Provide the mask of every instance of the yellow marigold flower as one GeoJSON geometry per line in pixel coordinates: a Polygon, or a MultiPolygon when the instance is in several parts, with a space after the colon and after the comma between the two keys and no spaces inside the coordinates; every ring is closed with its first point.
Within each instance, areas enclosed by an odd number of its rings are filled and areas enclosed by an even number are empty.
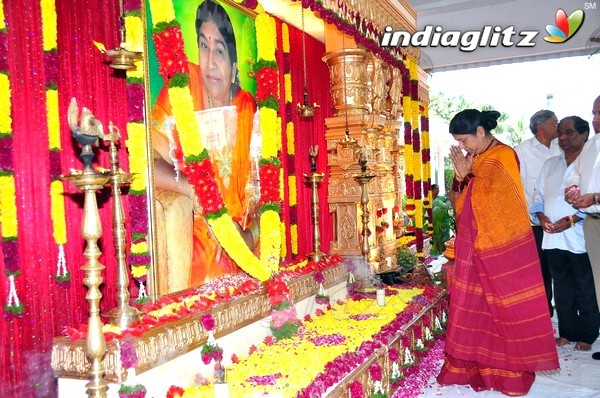
{"type": "Polygon", "coordinates": [[[284,77],[285,98],[286,103],[291,103],[292,101],[292,88],[291,75],[290,73],[286,73],[285,72],[284,77]]]}
{"type": "Polygon", "coordinates": [[[3,6],[3,2],[0,2],[0,29],[6,29],[5,20],[5,18],[3,6]]]}
{"type": "MultiPolygon", "coordinates": [[[[267,280],[271,275],[269,271],[246,245],[240,235],[235,226],[233,221],[229,215],[225,214],[217,219],[209,219],[208,222],[215,236],[223,248],[235,262],[239,266],[251,276],[262,281],[267,280]]],[[[263,238],[263,232],[261,229],[261,241],[263,238]]],[[[263,213],[261,220],[264,216],[263,213]]]]}
{"type": "Polygon", "coordinates": [[[421,157],[419,152],[414,152],[413,155],[413,177],[415,181],[420,180],[422,176],[422,172],[421,157]]]}
{"type": "Polygon", "coordinates": [[[129,154],[129,163],[130,171],[136,174],[131,185],[131,189],[135,191],[144,191],[147,187],[147,180],[146,172],[148,165],[146,153],[146,149],[147,145],[146,140],[146,130],[143,123],[128,123],[127,126],[128,139],[126,140],[126,144],[129,154]]]}
{"type": "Polygon", "coordinates": [[[293,121],[292,123],[291,121],[287,123],[286,133],[287,143],[287,152],[290,156],[295,154],[295,149],[294,145],[295,141],[294,137],[295,133],[293,121]]]}
{"type": "Polygon", "coordinates": [[[134,253],[138,254],[139,253],[147,253],[148,251],[148,246],[146,241],[144,239],[144,241],[137,243],[132,244],[131,247],[131,252],[134,253]]]}
{"type": "Polygon", "coordinates": [[[127,49],[133,51],[142,52],[144,44],[143,35],[143,25],[140,17],[136,16],[126,16],[125,21],[125,25],[127,36],[126,35],[127,49]]]}
{"type": "Polygon", "coordinates": [[[15,194],[15,184],[13,175],[2,175],[0,178],[0,185],[2,188],[0,191],[0,222],[2,225],[2,237],[7,238],[16,238],[18,233],[17,222],[17,214],[15,194]]]}
{"type": "Polygon", "coordinates": [[[288,175],[289,198],[289,206],[293,206],[297,205],[297,199],[296,180],[296,176],[294,175],[288,175]]]}
{"type": "Polygon", "coordinates": [[[49,51],[57,48],[57,18],[55,4],[55,0],[41,0],[41,4],[43,44],[43,51],[49,51]]]}
{"type": "Polygon", "coordinates": [[[292,254],[297,255],[298,253],[298,235],[297,224],[291,224],[290,227],[290,241],[292,254]]]}
{"type": "Polygon", "coordinates": [[[280,251],[281,251],[280,218],[278,213],[272,210],[267,210],[261,215],[260,222],[261,237],[260,242],[261,263],[266,267],[270,274],[278,271],[279,267],[280,251]]]}
{"type": "Polygon", "coordinates": [[[412,145],[408,144],[404,144],[404,153],[405,169],[405,173],[409,175],[413,175],[413,161],[412,163],[413,154],[412,145]]]}
{"type": "Polygon", "coordinates": [[[147,274],[147,267],[144,265],[135,265],[131,267],[132,276],[137,279],[147,274]]]}
{"type": "Polygon", "coordinates": [[[59,113],[58,106],[58,94],[57,90],[47,90],[46,93],[47,119],[48,128],[49,144],[49,149],[61,150],[60,131],[59,113]]]}
{"type": "Polygon", "coordinates": [[[63,181],[52,181],[50,188],[51,200],[51,217],[53,225],[53,235],[54,239],[57,244],[63,244],[67,243],[66,230],[65,211],[63,189],[63,181]]]}
{"type": "Polygon", "coordinates": [[[289,53],[290,51],[289,31],[289,27],[286,23],[282,23],[282,36],[283,52],[285,53],[289,53]]]}
{"type": "Polygon", "coordinates": [[[157,25],[160,22],[169,22],[175,19],[175,14],[173,6],[172,1],[156,0],[149,0],[153,26],[157,25]]]}
{"type": "Polygon", "coordinates": [[[0,133],[8,133],[12,131],[11,106],[11,95],[10,82],[8,77],[5,73],[0,73],[0,133]]]}
{"type": "Polygon", "coordinates": [[[280,223],[281,235],[281,249],[280,256],[281,258],[285,258],[287,254],[286,233],[286,225],[285,221],[280,223]]]}
{"type": "Polygon", "coordinates": [[[255,23],[257,43],[258,59],[262,59],[268,61],[275,61],[276,37],[276,33],[275,20],[269,15],[263,12],[256,16],[255,23]]]}
{"type": "Polygon", "coordinates": [[[280,142],[281,138],[277,136],[277,113],[274,109],[262,107],[260,110],[260,125],[262,137],[262,157],[267,158],[277,156],[277,145],[276,141],[280,142]]]}
{"type": "Polygon", "coordinates": [[[121,327],[108,323],[103,325],[102,326],[102,332],[105,333],[113,333],[119,335],[123,332],[122,331],[121,327]]]}
{"type": "Polygon", "coordinates": [[[181,145],[185,156],[198,155],[204,150],[201,140],[198,139],[197,123],[193,105],[193,100],[190,93],[189,87],[172,87],[168,89],[169,97],[178,131],[181,145]]]}

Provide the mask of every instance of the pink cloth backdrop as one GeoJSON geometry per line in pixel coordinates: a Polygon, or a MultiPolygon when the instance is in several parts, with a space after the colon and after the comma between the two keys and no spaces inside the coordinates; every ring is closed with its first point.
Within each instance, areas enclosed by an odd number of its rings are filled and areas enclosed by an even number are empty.
{"type": "MultiPolygon", "coordinates": [[[[22,318],[3,318],[0,322],[0,397],[51,397],[56,395],[56,383],[49,363],[53,338],[61,334],[65,326],[76,326],[87,321],[86,290],[80,268],[85,262],[83,254],[85,243],[81,236],[83,194],[65,182],[67,235],[66,258],[71,277],[70,285],[62,286],[55,282],[58,248],[52,236],[49,187],[51,180],[45,105],[45,82],[40,3],[33,0],[3,0],[8,33],[8,68],[12,85],[13,148],[19,228],[18,235],[21,275],[16,278],[17,291],[26,308],[22,318]]],[[[127,113],[125,75],[108,68],[92,41],[96,40],[113,49],[118,43],[118,2],[57,0],[58,34],[58,87],[61,130],[61,173],[68,173],[71,168],[82,170],[79,145],[72,140],[66,121],[67,108],[72,97],[76,98],[80,107],[86,106],[105,124],[112,120],[122,132],[119,155],[121,168],[128,171],[128,160],[125,148],[127,113]]],[[[294,166],[297,177],[298,206],[297,213],[299,231],[311,231],[310,190],[304,183],[302,175],[309,172],[308,147],[319,144],[318,171],[325,172],[327,163],[324,118],[330,116],[329,77],[326,65],[320,60],[325,46],[307,35],[306,44],[310,99],[322,106],[311,120],[299,119],[294,106],[288,117],[296,122],[296,153],[294,166]]],[[[112,202],[108,188],[97,196],[104,233],[99,245],[103,253],[99,260],[105,265],[101,309],[105,311],[115,307],[116,272],[112,228],[112,202]]],[[[290,26],[291,53],[290,58],[294,105],[302,100],[303,89],[301,31],[290,26]]],[[[319,189],[322,250],[328,252],[332,234],[331,218],[328,212],[326,179],[319,189]]],[[[299,233],[299,255],[312,251],[312,234],[299,233]]],[[[108,169],[109,163],[106,147],[94,150],[99,154],[94,163],[108,169]]],[[[8,277],[0,273],[0,302],[7,303],[8,277]]],[[[128,222],[129,202],[127,194],[124,198],[125,214],[128,222]]],[[[0,254],[0,269],[5,267],[0,254]]]]}

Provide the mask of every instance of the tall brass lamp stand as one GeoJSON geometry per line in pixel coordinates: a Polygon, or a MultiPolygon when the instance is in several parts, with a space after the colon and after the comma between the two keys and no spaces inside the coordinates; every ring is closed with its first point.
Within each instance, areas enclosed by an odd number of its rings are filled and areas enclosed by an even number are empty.
{"type": "Polygon", "coordinates": [[[309,156],[311,167],[311,175],[304,174],[305,182],[312,187],[312,207],[313,229],[313,251],[306,256],[311,261],[317,262],[324,258],[325,254],[320,250],[321,244],[320,240],[319,219],[318,190],[317,192],[318,184],[324,179],[324,173],[316,173],[316,159],[318,152],[318,146],[311,146],[309,150],[309,156]]]}

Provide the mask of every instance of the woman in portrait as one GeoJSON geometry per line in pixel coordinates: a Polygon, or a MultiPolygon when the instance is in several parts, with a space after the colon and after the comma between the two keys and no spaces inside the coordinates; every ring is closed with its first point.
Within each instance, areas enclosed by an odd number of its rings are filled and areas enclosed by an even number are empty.
{"type": "MultiPolygon", "coordinates": [[[[224,8],[213,0],[206,0],[197,7],[195,26],[198,46],[198,64],[189,62],[190,87],[198,122],[198,136],[208,150],[215,169],[217,182],[226,207],[249,247],[253,248],[254,242],[249,228],[251,191],[247,186],[255,181],[251,175],[252,163],[250,147],[257,106],[252,94],[240,88],[238,76],[236,44],[232,23],[224,8]]],[[[183,174],[183,154],[175,126],[167,88],[163,87],[155,103],[151,117],[153,148],[155,152],[155,187],[175,191],[194,198],[194,190],[183,174]]],[[[235,272],[239,269],[222,249],[201,213],[196,210],[194,219],[193,252],[189,285],[194,286],[214,279],[226,273],[235,272]]]]}
{"type": "Polygon", "coordinates": [[[495,139],[491,132],[497,125],[499,112],[467,109],[454,116],[449,127],[450,132],[460,145],[452,147],[450,156],[455,170],[455,178],[450,196],[456,207],[457,221],[457,233],[455,241],[455,265],[448,270],[449,312],[445,350],[445,362],[437,379],[440,384],[468,384],[476,391],[493,389],[512,396],[527,394],[535,378],[535,372],[559,369],[559,365],[534,238],[529,223],[529,218],[516,155],[513,149],[495,139]]]}

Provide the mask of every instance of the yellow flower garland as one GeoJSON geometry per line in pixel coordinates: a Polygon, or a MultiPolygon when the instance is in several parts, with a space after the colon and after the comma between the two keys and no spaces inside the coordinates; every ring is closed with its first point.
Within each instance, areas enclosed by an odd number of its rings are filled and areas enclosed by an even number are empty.
{"type": "Polygon", "coordinates": [[[48,127],[49,145],[50,150],[61,150],[60,133],[59,111],[58,109],[58,94],[57,90],[51,89],[46,91],[47,120],[48,127]]]}
{"type": "Polygon", "coordinates": [[[53,236],[57,244],[66,244],[67,240],[65,218],[65,210],[63,190],[63,183],[59,180],[51,182],[51,217],[53,225],[53,236]]]}
{"type": "MultiPolygon", "coordinates": [[[[148,167],[148,163],[146,154],[147,150],[146,129],[143,121],[136,122],[128,122],[126,126],[127,130],[127,139],[125,143],[129,154],[129,171],[136,174],[131,184],[131,193],[134,195],[146,195],[147,181],[147,176],[146,171],[148,167]]],[[[142,19],[137,15],[126,15],[125,21],[127,48],[133,51],[143,52],[144,48],[144,33],[142,19]]],[[[148,264],[132,264],[131,269],[131,274],[140,284],[140,288],[138,296],[138,301],[145,300],[142,278],[146,276],[148,272],[148,264]]],[[[147,235],[142,238],[135,237],[142,240],[131,244],[130,251],[133,256],[143,256],[148,254],[147,235]]],[[[142,59],[135,62],[136,69],[126,71],[127,79],[144,79],[144,64],[142,59]]],[[[135,233],[147,233],[147,229],[140,231],[132,231],[135,233]]]]}
{"type": "Polygon", "coordinates": [[[11,93],[10,82],[7,74],[0,73],[0,133],[9,133],[12,127],[11,108],[11,93]]]}
{"type": "MultiPolygon", "coordinates": [[[[288,155],[295,155],[295,149],[294,144],[295,140],[294,138],[295,134],[294,123],[290,121],[290,122],[287,123],[286,131],[287,139],[287,149],[288,155]]],[[[290,86],[290,90],[291,92],[291,88],[290,86]]]]}
{"type": "Polygon", "coordinates": [[[290,230],[291,250],[293,254],[297,254],[298,252],[298,235],[297,224],[293,224],[290,226],[290,230]]]}
{"type": "Polygon", "coordinates": [[[6,29],[5,20],[4,10],[3,6],[3,2],[0,2],[0,29],[6,29]]]}
{"type": "Polygon", "coordinates": [[[43,31],[43,50],[48,51],[55,50],[57,46],[57,16],[55,6],[55,0],[41,0],[42,27],[43,31]]]}
{"type": "MultiPolygon", "coordinates": [[[[144,52],[144,42],[143,33],[144,35],[143,24],[141,18],[137,16],[132,16],[130,15],[125,17],[125,27],[127,35],[126,39],[127,43],[127,48],[131,51],[144,52]]],[[[143,79],[144,75],[144,68],[143,60],[141,59],[135,62],[136,69],[126,71],[127,77],[130,77],[143,79]]]]}
{"type": "Polygon", "coordinates": [[[2,226],[2,238],[16,238],[18,231],[17,210],[16,206],[15,185],[14,175],[0,175],[0,185],[2,188],[0,191],[0,216],[0,223],[2,226]]]}
{"type": "Polygon", "coordinates": [[[131,189],[137,192],[140,192],[145,190],[147,186],[147,177],[146,172],[148,165],[146,153],[146,130],[143,123],[137,123],[130,122],[127,125],[128,140],[127,138],[126,143],[129,153],[129,167],[131,172],[136,174],[134,179],[131,185],[131,189]]]}
{"type": "Polygon", "coordinates": [[[296,176],[294,175],[289,175],[288,177],[289,193],[289,205],[292,206],[297,205],[297,201],[296,180],[296,176]]]}

